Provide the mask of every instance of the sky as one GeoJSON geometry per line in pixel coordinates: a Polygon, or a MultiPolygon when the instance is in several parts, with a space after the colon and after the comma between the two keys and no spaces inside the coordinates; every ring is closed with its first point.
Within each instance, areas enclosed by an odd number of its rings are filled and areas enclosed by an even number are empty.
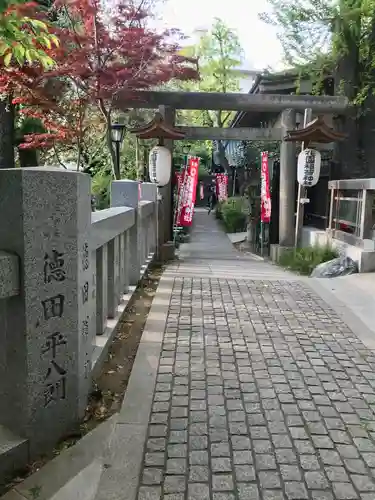
{"type": "Polygon", "coordinates": [[[269,67],[276,70],[281,68],[282,52],[275,28],[260,21],[258,17],[259,13],[269,11],[267,0],[165,0],[164,6],[160,7],[162,20],[160,24],[166,27],[178,28],[185,34],[190,36],[195,28],[210,28],[215,17],[221,18],[230,28],[235,30],[239,36],[241,44],[244,50],[246,62],[243,66],[247,69],[254,69],[260,71],[269,67]]]}

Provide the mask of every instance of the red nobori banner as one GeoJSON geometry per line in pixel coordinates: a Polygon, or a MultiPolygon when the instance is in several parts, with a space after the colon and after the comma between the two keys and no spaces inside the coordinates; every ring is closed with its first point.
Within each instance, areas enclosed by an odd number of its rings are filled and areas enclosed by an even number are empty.
{"type": "Polygon", "coordinates": [[[262,152],[261,155],[261,222],[266,223],[270,223],[271,217],[271,208],[270,185],[269,175],[268,160],[268,152],[262,152]]]}
{"type": "Polygon", "coordinates": [[[188,166],[185,174],[186,178],[184,180],[180,195],[182,197],[181,202],[181,209],[178,218],[177,222],[177,226],[190,226],[192,223],[194,208],[196,197],[196,193],[198,177],[199,158],[195,157],[190,157],[188,161],[188,166]]]}
{"type": "Polygon", "coordinates": [[[216,174],[216,193],[218,201],[223,201],[227,200],[228,196],[228,178],[227,174],[222,174],[218,173],[220,174],[216,174]]]}
{"type": "Polygon", "coordinates": [[[179,194],[182,185],[184,172],[176,172],[176,176],[177,190],[179,194]]]}

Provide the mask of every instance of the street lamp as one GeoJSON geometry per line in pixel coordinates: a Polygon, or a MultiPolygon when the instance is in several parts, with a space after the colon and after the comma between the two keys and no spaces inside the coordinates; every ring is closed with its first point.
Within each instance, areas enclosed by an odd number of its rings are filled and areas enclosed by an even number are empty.
{"type": "Polygon", "coordinates": [[[115,148],[116,156],[116,162],[117,172],[121,171],[120,170],[120,146],[123,141],[126,127],[124,124],[115,123],[111,125],[111,140],[115,148]]]}
{"type": "Polygon", "coordinates": [[[191,144],[184,144],[182,147],[182,151],[184,155],[184,161],[185,167],[187,164],[188,156],[191,149],[191,144]]]}

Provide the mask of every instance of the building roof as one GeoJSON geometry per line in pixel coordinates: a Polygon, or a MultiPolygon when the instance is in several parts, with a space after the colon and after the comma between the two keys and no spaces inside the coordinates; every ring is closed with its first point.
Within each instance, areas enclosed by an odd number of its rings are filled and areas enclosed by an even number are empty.
{"type": "MultiPolygon", "coordinates": [[[[300,94],[310,94],[312,90],[312,85],[311,78],[307,75],[302,77],[300,72],[293,69],[275,73],[266,72],[257,74],[253,84],[248,94],[283,94],[288,95],[296,93],[298,89],[300,94]]],[[[229,126],[232,128],[236,127],[255,126],[262,122],[267,122],[273,115],[277,116],[279,113],[275,114],[263,112],[252,113],[244,112],[237,112],[229,126]]]]}
{"type": "Polygon", "coordinates": [[[335,131],[332,127],[328,126],[323,117],[324,116],[319,116],[302,128],[287,131],[287,135],[284,139],[285,141],[300,142],[304,142],[305,144],[314,143],[330,143],[343,140],[348,136],[346,134],[335,131]]]}

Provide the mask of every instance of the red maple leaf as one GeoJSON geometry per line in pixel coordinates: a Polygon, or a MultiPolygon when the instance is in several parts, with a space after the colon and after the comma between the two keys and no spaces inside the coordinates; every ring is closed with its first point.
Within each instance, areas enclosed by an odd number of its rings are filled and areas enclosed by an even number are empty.
{"type": "MultiPolygon", "coordinates": [[[[123,0],[108,14],[102,10],[102,2],[95,0],[58,0],[53,8],[63,17],[65,28],[49,25],[49,29],[59,37],[60,45],[49,50],[49,54],[57,64],[51,70],[45,70],[37,64],[6,68],[0,66],[0,92],[10,92],[14,95],[13,104],[22,105],[21,111],[24,115],[40,119],[46,129],[46,134],[30,134],[20,147],[25,148],[47,147],[58,141],[70,142],[78,146],[83,139],[90,110],[94,105],[99,111],[108,130],[111,123],[114,98],[118,92],[131,94],[136,90],[154,88],[173,79],[194,79],[198,77],[196,61],[179,55],[178,32],[174,30],[157,33],[147,26],[151,14],[149,10],[134,7],[132,0],[123,0]]],[[[24,15],[32,14],[46,22],[46,15],[34,3],[20,4],[24,15]]],[[[108,132],[109,152],[113,154],[108,132]]]]}

